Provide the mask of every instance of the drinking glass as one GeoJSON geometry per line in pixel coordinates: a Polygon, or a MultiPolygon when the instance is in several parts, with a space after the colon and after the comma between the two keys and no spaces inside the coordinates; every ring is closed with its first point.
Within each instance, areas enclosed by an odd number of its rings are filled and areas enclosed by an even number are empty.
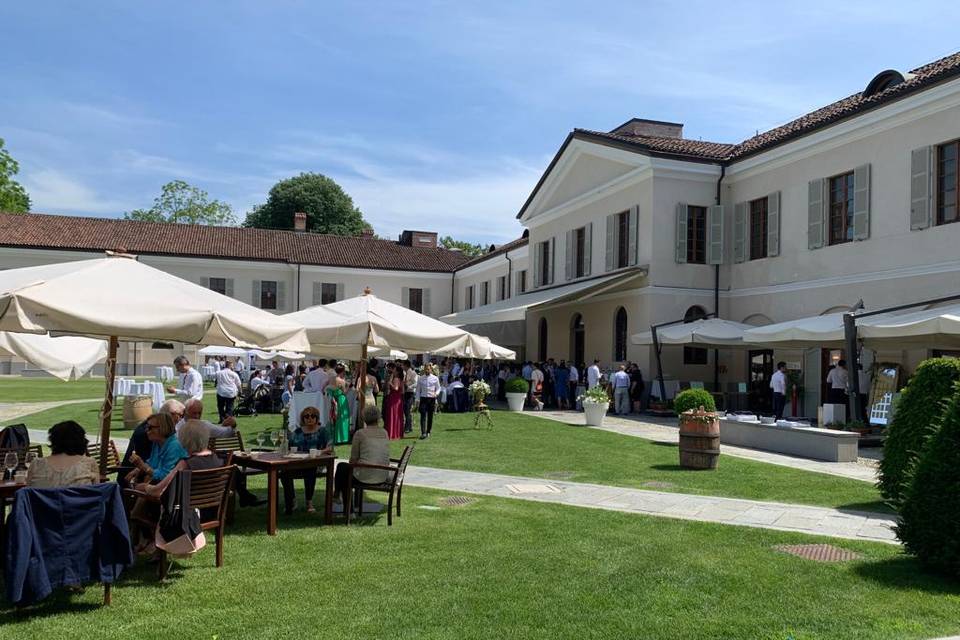
{"type": "Polygon", "coordinates": [[[4,465],[7,470],[7,474],[12,481],[14,473],[18,465],[18,455],[14,452],[8,452],[5,456],[4,461],[4,465]]]}
{"type": "Polygon", "coordinates": [[[29,451],[25,454],[24,461],[24,466],[28,471],[30,467],[37,458],[37,453],[34,451],[29,451]]]}
{"type": "Polygon", "coordinates": [[[257,436],[256,440],[259,446],[262,447],[264,446],[267,440],[267,433],[265,432],[260,432],[257,436]]]}

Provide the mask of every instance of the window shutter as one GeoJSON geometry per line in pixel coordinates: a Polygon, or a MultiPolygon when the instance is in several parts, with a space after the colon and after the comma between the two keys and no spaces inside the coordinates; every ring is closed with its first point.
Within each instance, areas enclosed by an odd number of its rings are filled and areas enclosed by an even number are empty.
{"type": "Polygon", "coordinates": [[[277,297],[276,295],[277,302],[277,310],[281,311],[286,309],[286,281],[277,281],[277,297]]]}
{"type": "Polygon", "coordinates": [[[409,309],[410,305],[410,287],[402,287],[401,294],[401,306],[406,309],[409,309]]]}
{"type": "Polygon", "coordinates": [[[635,205],[630,209],[628,221],[628,265],[635,266],[638,260],[638,240],[637,236],[638,230],[638,222],[639,206],[635,205]]]}
{"type": "Polygon", "coordinates": [[[337,302],[341,301],[345,299],[345,283],[336,283],[335,294],[337,302]]]}
{"type": "Polygon", "coordinates": [[[541,242],[535,246],[534,255],[534,281],[533,285],[535,289],[541,287],[541,278],[542,270],[541,265],[543,249],[546,244],[541,242]]]}
{"type": "Polygon", "coordinates": [[[808,183],[808,249],[814,249],[821,248],[824,244],[824,188],[825,180],[822,178],[813,180],[808,183]]]}
{"type": "Polygon", "coordinates": [[[854,187],[853,240],[865,240],[869,238],[870,216],[870,182],[871,164],[867,164],[854,168],[854,187]]]}
{"type": "Polygon", "coordinates": [[[734,255],[734,262],[741,263],[746,260],[747,217],[748,203],[746,202],[735,203],[734,214],[734,243],[733,247],[734,255]]]}
{"type": "Polygon", "coordinates": [[[225,295],[232,298],[234,295],[234,278],[226,278],[225,281],[225,295]]]}
{"type": "Polygon", "coordinates": [[[545,284],[551,285],[555,283],[556,256],[556,251],[555,244],[556,236],[549,239],[549,260],[547,266],[547,272],[548,282],[545,284]]]}
{"type": "Polygon", "coordinates": [[[592,258],[592,245],[593,223],[591,222],[585,227],[584,250],[584,276],[591,276],[592,258]]]}
{"type": "Polygon", "coordinates": [[[675,259],[677,263],[687,263],[687,235],[688,207],[686,203],[678,203],[676,210],[676,236],[675,259]]]}
{"type": "Polygon", "coordinates": [[[767,257],[774,257],[779,255],[780,241],[780,192],[776,192],[767,196],[767,257]]]}
{"type": "Polygon", "coordinates": [[[431,311],[430,296],[431,290],[428,288],[422,288],[422,313],[425,315],[431,315],[431,311]]]}
{"type": "Polygon", "coordinates": [[[616,241],[616,214],[607,215],[606,222],[605,266],[605,271],[610,271],[614,269],[616,257],[615,255],[616,241]]]}
{"type": "Polygon", "coordinates": [[[568,230],[565,235],[565,280],[568,281],[574,279],[574,238],[575,230],[568,230]]]}
{"type": "Polygon", "coordinates": [[[210,289],[209,281],[210,281],[209,277],[201,277],[199,280],[200,286],[201,286],[206,289],[210,289]]]}
{"type": "Polygon", "coordinates": [[[322,282],[314,282],[312,285],[312,305],[320,305],[322,302],[322,282]]]}
{"type": "Polygon", "coordinates": [[[518,295],[521,291],[521,287],[520,285],[522,273],[520,270],[515,275],[514,291],[514,295],[518,295]]]}
{"type": "Polygon", "coordinates": [[[252,285],[252,306],[257,308],[261,308],[261,280],[253,280],[252,285]]]}
{"type": "Polygon", "coordinates": [[[923,147],[912,151],[911,156],[911,195],[910,230],[917,230],[930,227],[933,210],[931,179],[933,172],[933,147],[923,147]]]}
{"type": "Polygon", "coordinates": [[[723,264],[724,259],[723,250],[723,218],[724,208],[721,204],[708,207],[707,214],[707,263],[713,265],[723,264]]]}

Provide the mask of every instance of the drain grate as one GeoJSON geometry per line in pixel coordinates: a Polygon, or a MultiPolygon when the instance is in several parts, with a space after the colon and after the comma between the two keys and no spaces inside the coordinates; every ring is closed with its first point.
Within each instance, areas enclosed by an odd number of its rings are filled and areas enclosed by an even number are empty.
{"type": "Polygon", "coordinates": [[[677,487],[675,484],[669,482],[653,481],[645,482],[641,485],[649,488],[664,489],[669,489],[677,487]]]}
{"type": "Polygon", "coordinates": [[[475,502],[475,499],[467,496],[450,496],[441,499],[437,502],[442,506],[452,507],[459,506],[464,506],[475,502]]]}
{"type": "Polygon", "coordinates": [[[556,471],[554,472],[543,473],[543,477],[554,480],[568,480],[572,478],[576,475],[575,472],[569,471],[556,471]]]}
{"type": "Polygon", "coordinates": [[[802,558],[812,560],[819,562],[841,562],[855,560],[861,558],[861,554],[828,544],[800,544],[796,545],[778,545],[774,547],[776,550],[802,558]]]}

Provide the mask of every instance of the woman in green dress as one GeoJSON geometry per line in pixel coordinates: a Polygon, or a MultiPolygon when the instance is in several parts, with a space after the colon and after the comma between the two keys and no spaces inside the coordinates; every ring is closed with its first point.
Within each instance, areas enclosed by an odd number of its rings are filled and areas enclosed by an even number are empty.
{"type": "Polygon", "coordinates": [[[327,386],[327,392],[330,398],[330,424],[334,443],[338,445],[348,443],[350,436],[350,413],[349,404],[345,392],[346,388],[345,373],[345,368],[341,363],[335,366],[336,378],[327,386]]]}

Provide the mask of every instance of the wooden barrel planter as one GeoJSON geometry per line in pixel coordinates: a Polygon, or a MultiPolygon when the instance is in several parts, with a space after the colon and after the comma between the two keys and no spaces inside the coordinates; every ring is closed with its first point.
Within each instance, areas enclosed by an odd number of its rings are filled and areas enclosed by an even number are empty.
{"type": "Polygon", "coordinates": [[[152,398],[149,396],[126,396],[124,401],[123,412],[123,420],[125,428],[129,429],[133,429],[146,419],[153,413],[152,406],[152,398]]]}
{"type": "Polygon", "coordinates": [[[701,406],[699,411],[690,410],[679,415],[679,445],[680,467],[694,469],[716,469],[720,452],[720,432],[719,419],[715,414],[707,412],[701,406]]]}

